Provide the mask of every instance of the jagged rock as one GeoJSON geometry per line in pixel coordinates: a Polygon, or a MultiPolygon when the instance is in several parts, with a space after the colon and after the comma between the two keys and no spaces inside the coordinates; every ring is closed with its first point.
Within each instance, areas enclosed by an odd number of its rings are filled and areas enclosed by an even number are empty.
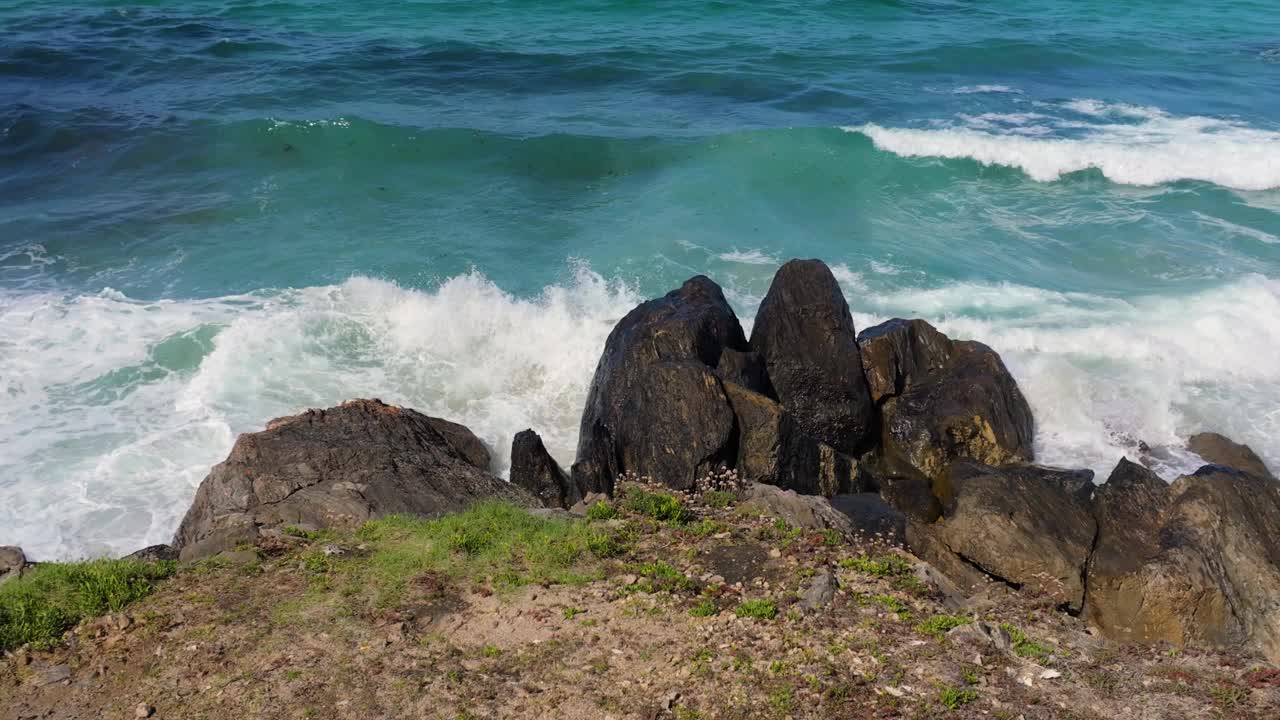
{"type": "Polygon", "coordinates": [[[748,486],[743,495],[744,499],[740,507],[783,520],[792,527],[808,530],[832,529],[846,537],[852,537],[855,529],[849,517],[834,508],[829,501],[821,497],[801,494],[766,484],[755,483],[748,486]]]}
{"type": "Polygon", "coordinates": [[[871,492],[835,495],[830,501],[834,508],[847,516],[850,520],[856,533],[866,540],[878,540],[885,543],[900,546],[905,544],[906,516],[893,508],[883,500],[879,494],[871,492]]]}
{"type": "Polygon", "coordinates": [[[1189,641],[1226,647],[1244,647],[1264,653],[1273,661],[1280,661],[1280,535],[1280,484],[1273,479],[1216,465],[1207,466],[1168,485],[1141,466],[1123,460],[1095,496],[1094,509],[1098,526],[1097,544],[1089,565],[1085,617],[1106,636],[1128,642],[1168,642],[1181,645],[1189,641]]]}
{"type": "Polygon", "coordinates": [[[769,378],[783,406],[794,415],[804,433],[844,453],[854,456],[874,440],[875,417],[849,308],[839,286],[829,268],[819,260],[791,260],[778,270],[756,316],[750,346],[764,358],[769,378]]]}
{"type": "Polygon", "coordinates": [[[136,560],[142,562],[150,562],[171,561],[176,560],[180,557],[178,551],[170,545],[164,544],[158,544],[144,548],[127,555],[124,559],[136,560]]]}
{"type": "MultiPolygon", "coordinates": [[[[862,457],[859,468],[866,489],[878,492],[887,504],[913,520],[930,524],[942,515],[942,505],[934,488],[935,483],[912,465],[899,457],[880,450],[862,457]]],[[[945,482],[939,480],[939,494],[946,494],[945,482]]]]}
{"type": "Polygon", "coordinates": [[[978,621],[962,625],[947,632],[947,637],[952,643],[969,645],[979,648],[990,648],[1003,653],[1011,652],[1013,645],[1011,635],[1007,630],[997,625],[993,625],[985,622],[978,621]]]}
{"type": "Polygon", "coordinates": [[[717,373],[726,385],[733,384],[758,392],[766,397],[777,400],[768,375],[764,360],[759,353],[729,349],[724,349],[717,367],[717,373]]]}
{"type": "Polygon", "coordinates": [[[720,382],[714,372],[726,350],[749,351],[741,326],[718,285],[699,275],[664,297],[645,302],[626,315],[611,332],[593,378],[581,423],[577,459],[572,469],[574,484],[585,491],[612,492],[614,479],[625,473],[635,473],[680,488],[690,487],[699,474],[719,463],[732,464],[734,457],[735,422],[720,382]]]}
{"type": "Polygon", "coordinates": [[[469,463],[479,469],[488,472],[492,470],[492,459],[490,451],[480,439],[466,426],[443,419],[422,415],[427,423],[446,440],[450,447],[469,463]]]}
{"type": "MultiPolygon", "coordinates": [[[[864,364],[881,407],[882,443],[885,456],[896,456],[917,468],[934,483],[945,476],[947,466],[955,459],[969,459],[993,466],[1033,460],[1033,419],[1029,406],[997,353],[979,342],[951,341],[922,320],[907,321],[898,319],[867,329],[858,337],[864,364]]],[[[938,496],[946,503],[945,490],[938,496]]]]}
{"type": "Polygon", "coordinates": [[[1024,587],[1073,609],[1081,609],[1084,593],[1084,569],[1094,542],[1095,524],[1089,508],[1088,491],[1092,476],[1090,471],[1066,471],[1027,465],[995,468],[970,461],[953,462],[947,476],[954,495],[945,506],[942,520],[932,526],[910,527],[908,538],[914,553],[952,575],[952,579],[973,589],[976,585],[975,571],[1018,587],[1024,587]],[[955,572],[967,564],[975,572],[955,572]]]}
{"type": "Polygon", "coordinates": [[[582,494],[547,451],[539,435],[530,428],[515,435],[512,443],[510,481],[532,493],[548,508],[569,508],[582,499],[582,494]]]}
{"type": "Polygon", "coordinates": [[[260,528],[309,523],[318,527],[353,527],[371,518],[392,513],[431,515],[461,510],[477,500],[499,498],[530,506],[538,503],[528,492],[482,471],[474,444],[455,423],[445,424],[409,409],[387,405],[377,400],[356,400],[328,410],[310,410],[299,415],[272,421],[265,431],[241,435],[226,461],[216,466],[202,483],[172,542],[183,560],[206,557],[256,539],[260,528]]]}
{"type": "Polygon", "coordinates": [[[738,432],[736,467],[741,478],[748,481],[770,484],[808,494],[832,495],[859,489],[857,461],[804,433],[794,416],[772,399],[732,383],[725,383],[724,389],[737,418],[738,432]]]}
{"type": "Polygon", "coordinates": [[[800,609],[804,612],[813,612],[823,609],[831,603],[835,596],[837,588],[836,576],[828,570],[824,569],[817,572],[810,581],[809,585],[802,594],[799,603],[800,609]]]}
{"type": "Polygon", "coordinates": [[[20,546],[0,546],[0,582],[21,576],[27,565],[26,555],[20,546]]]}
{"type": "Polygon", "coordinates": [[[1190,437],[1187,442],[1187,449],[1199,456],[1209,463],[1226,466],[1262,477],[1274,477],[1263,461],[1249,446],[1237,443],[1219,433],[1203,432],[1190,437]]]}

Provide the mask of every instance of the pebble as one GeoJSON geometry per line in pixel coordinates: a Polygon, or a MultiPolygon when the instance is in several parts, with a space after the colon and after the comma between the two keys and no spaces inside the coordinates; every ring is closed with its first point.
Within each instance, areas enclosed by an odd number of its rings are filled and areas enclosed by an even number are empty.
{"type": "Polygon", "coordinates": [[[141,703],[135,708],[134,715],[138,718],[146,718],[151,717],[154,713],[156,709],[145,703],[141,703]]]}

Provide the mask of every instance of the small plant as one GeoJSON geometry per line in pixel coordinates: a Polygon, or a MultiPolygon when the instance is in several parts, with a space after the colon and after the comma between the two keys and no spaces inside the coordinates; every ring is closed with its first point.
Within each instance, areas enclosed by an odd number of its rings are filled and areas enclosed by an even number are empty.
{"type": "Polygon", "coordinates": [[[938,698],[939,702],[945,707],[950,710],[955,710],[977,699],[978,695],[975,690],[967,688],[962,689],[943,684],[939,686],[938,698]]]}
{"type": "Polygon", "coordinates": [[[689,526],[688,530],[697,537],[705,537],[729,531],[729,525],[722,521],[707,518],[689,526]]]}
{"type": "Polygon", "coordinates": [[[696,589],[696,583],[674,567],[662,560],[636,565],[634,571],[646,580],[639,584],[642,591],[651,592],[665,591],[674,593],[683,591],[688,592],[696,589]]]}
{"type": "Polygon", "coordinates": [[[703,598],[689,610],[691,616],[698,617],[710,617],[718,614],[718,609],[714,601],[709,598],[703,598]]]}
{"type": "Polygon", "coordinates": [[[736,495],[732,492],[724,490],[711,490],[703,494],[703,500],[708,506],[716,508],[726,508],[736,500],[736,495]]]}
{"type": "Polygon", "coordinates": [[[683,524],[691,518],[691,513],[681,499],[670,493],[659,491],[650,491],[640,487],[628,487],[623,503],[624,508],[630,511],[650,518],[658,522],[672,524],[683,524]]]}
{"type": "Polygon", "coordinates": [[[889,595],[878,595],[871,597],[871,601],[879,604],[895,614],[900,620],[909,620],[912,614],[908,606],[899,599],[889,595]]]}
{"type": "Polygon", "coordinates": [[[1012,641],[1014,651],[1018,656],[1039,661],[1045,661],[1055,652],[1052,647],[1032,641],[1022,630],[1008,623],[1003,623],[999,626],[1008,632],[1012,641]]]}
{"type": "Polygon", "coordinates": [[[763,599],[757,599],[744,601],[735,608],[735,615],[740,618],[750,618],[758,620],[770,620],[776,617],[777,613],[777,607],[774,601],[763,599]]]}
{"type": "Polygon", "coordinates": [[[864,554],[857,557],[847,557],[840,560],[838,564],[842,567],[878,577],[886,578],[910,575],[912,571],[910,564],[903,558],[897,555],[886,555],[873,559],[864,554]]]}
{"type": "Polygon", "coordinates": [[[618,516],[618,510],[605,500],[600,500],[588,508],[586,515],[587,519],[593,521],[603,521],[613,519],[618,516]]]}
{"type": "Polygon", "coordinates": [[[563,615],[565,620],[572,620],[577,616],[586,612],[584,609],[570,606],[563,609],[563,615]]]}
{"type": "Polygon", "coordinates": [[[1234,708],[1246,702],[1250,692],[1248,688],[1228,684],[1224,682],[1214,687],[1210,688],[1209,693],[1214,702],[1219,708],[1224,710],[1234,708]]]}
{"type": "Polygon", "coordinates": [[[820,532],[822,539],[824,545],[833,547],[838,545],[841,543],[842,539],[841,535],[836,531],[829,528],[825,528],[820,532]]]}
{"type": "Polygon", "coordinates": [[[769,705],[778,715],[783,715],[789,712],[794,705],[794,693],[790,687],[784,687],[772,692],[769,696],[769,705]]]}
{"type": "Polygon", "coordinates": [[[677,706],[674,710],[674,715],[677,720],[701,720],[705,717],[701,712],[695,709],[682,706],[677,706]]]}
{"type": "Polygon", "coordinates": [[[779,675],[787,672],[788,668],[787,664],[783,661],[779,660],[773,660],[769,666],[769,670],[772,674],[779,675]]]}
{"type": "Polygon", "coordinates": [[[482,647],[482,655],[486,658],[496,658],[502,655],[502,649],[492,644],[488,644],[482,647]]]}
{"type": "Polygon", "coordinates": [[[934,637],[941,640],[947,632],[953,629],[970,623],[971,619],[966,617],[954,615],[938,614],[931,617],[917,625],[916,629],[920,632],[934,637]]]}

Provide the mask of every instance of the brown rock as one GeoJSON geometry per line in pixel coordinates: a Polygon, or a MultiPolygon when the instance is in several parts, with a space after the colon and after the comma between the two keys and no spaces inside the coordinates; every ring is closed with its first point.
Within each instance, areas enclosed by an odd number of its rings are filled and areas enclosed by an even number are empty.
{"type": "Polygon", "coordinates": [[[547,508],[569,508],[582,499],[582,494],[546,449],[540,437],[530,428],[517,434],[512,441],[510,481],[534,494],[547,508]]]}
{"type": "Polygon", "coordinates": [[[1189,437],[1186,447],[1209,463],[1234,468],[1243,472],[1250,473],[1263,477],[1274,477],[1262,460],[1249,446],[1237,443],[1222,435],[1210,432],[1204,432],[1189,437]]]}
{"type": "Polygon", "coordinates": [[[27,565],[26,557],[22,548],[15,546],[0,546],[0,582],[21,576],[27,565]]]}
{"type": "Polygon", "coordinates": [[[769,485],[756,483],[749,486],[744,493],[744,500],[740,506],[784,521],[792,527],[810,530],[832,529],[850,538],[855,530],[850,518],[837,510],[825,498],[801,494],[769,485]]]}
{"type": "Polygon", "coordinates": [[[461,426],[442,422],[405,408],[387,405],[375,400],[356,400],[328,410],[311,410],[296,416],[274,420],[264,432],[241,435],[226,461],[214,467],[198,489],[192,505],[180,525],[173,544],[183,560],[206,557],[256,539],[260,528],[307,523],[317,527],[353,527],[371,518],[394,513],[429,515],[458,511],[481,499],[499,498],[526,505],[538,504],[527,492],[479,469],[476,445],[461,434],[461,426]]]}

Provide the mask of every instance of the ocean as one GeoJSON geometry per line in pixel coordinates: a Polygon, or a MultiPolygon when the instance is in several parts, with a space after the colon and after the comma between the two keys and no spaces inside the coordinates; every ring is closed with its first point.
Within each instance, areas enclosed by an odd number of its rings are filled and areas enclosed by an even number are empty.
{"type": "Polygon", "coordinates": [[[570,464],[587,386],[608,330],[630,307],[701,272],[719,282],[748,327],[775,269],[789,257],[822,257],[836,270],[860,329],[893,316],[924,317],[954,337],[982,340],[1000,352],[1035,410],[1039,460],[1105,473],[1140,442],[1168,450],[1158,471],[1170,479],[1196,462],[1176,449],[1187,434],[1210,428],[1252,445],[1273,467],[1280,465],[1280,16],[1272,2],[884,0],[880,2],[601,0],[450,2],[291,0],[84,1],[0,0],[0,544],[20,544],[38,561],[125,552],[169,539],[207,468],[224,458],[237,434],[262,428],[267,419],[356,397],[377,397],[466,423],[491,445],[503,471],[512,434],[532,426],[564,465],[570,464]]]}

